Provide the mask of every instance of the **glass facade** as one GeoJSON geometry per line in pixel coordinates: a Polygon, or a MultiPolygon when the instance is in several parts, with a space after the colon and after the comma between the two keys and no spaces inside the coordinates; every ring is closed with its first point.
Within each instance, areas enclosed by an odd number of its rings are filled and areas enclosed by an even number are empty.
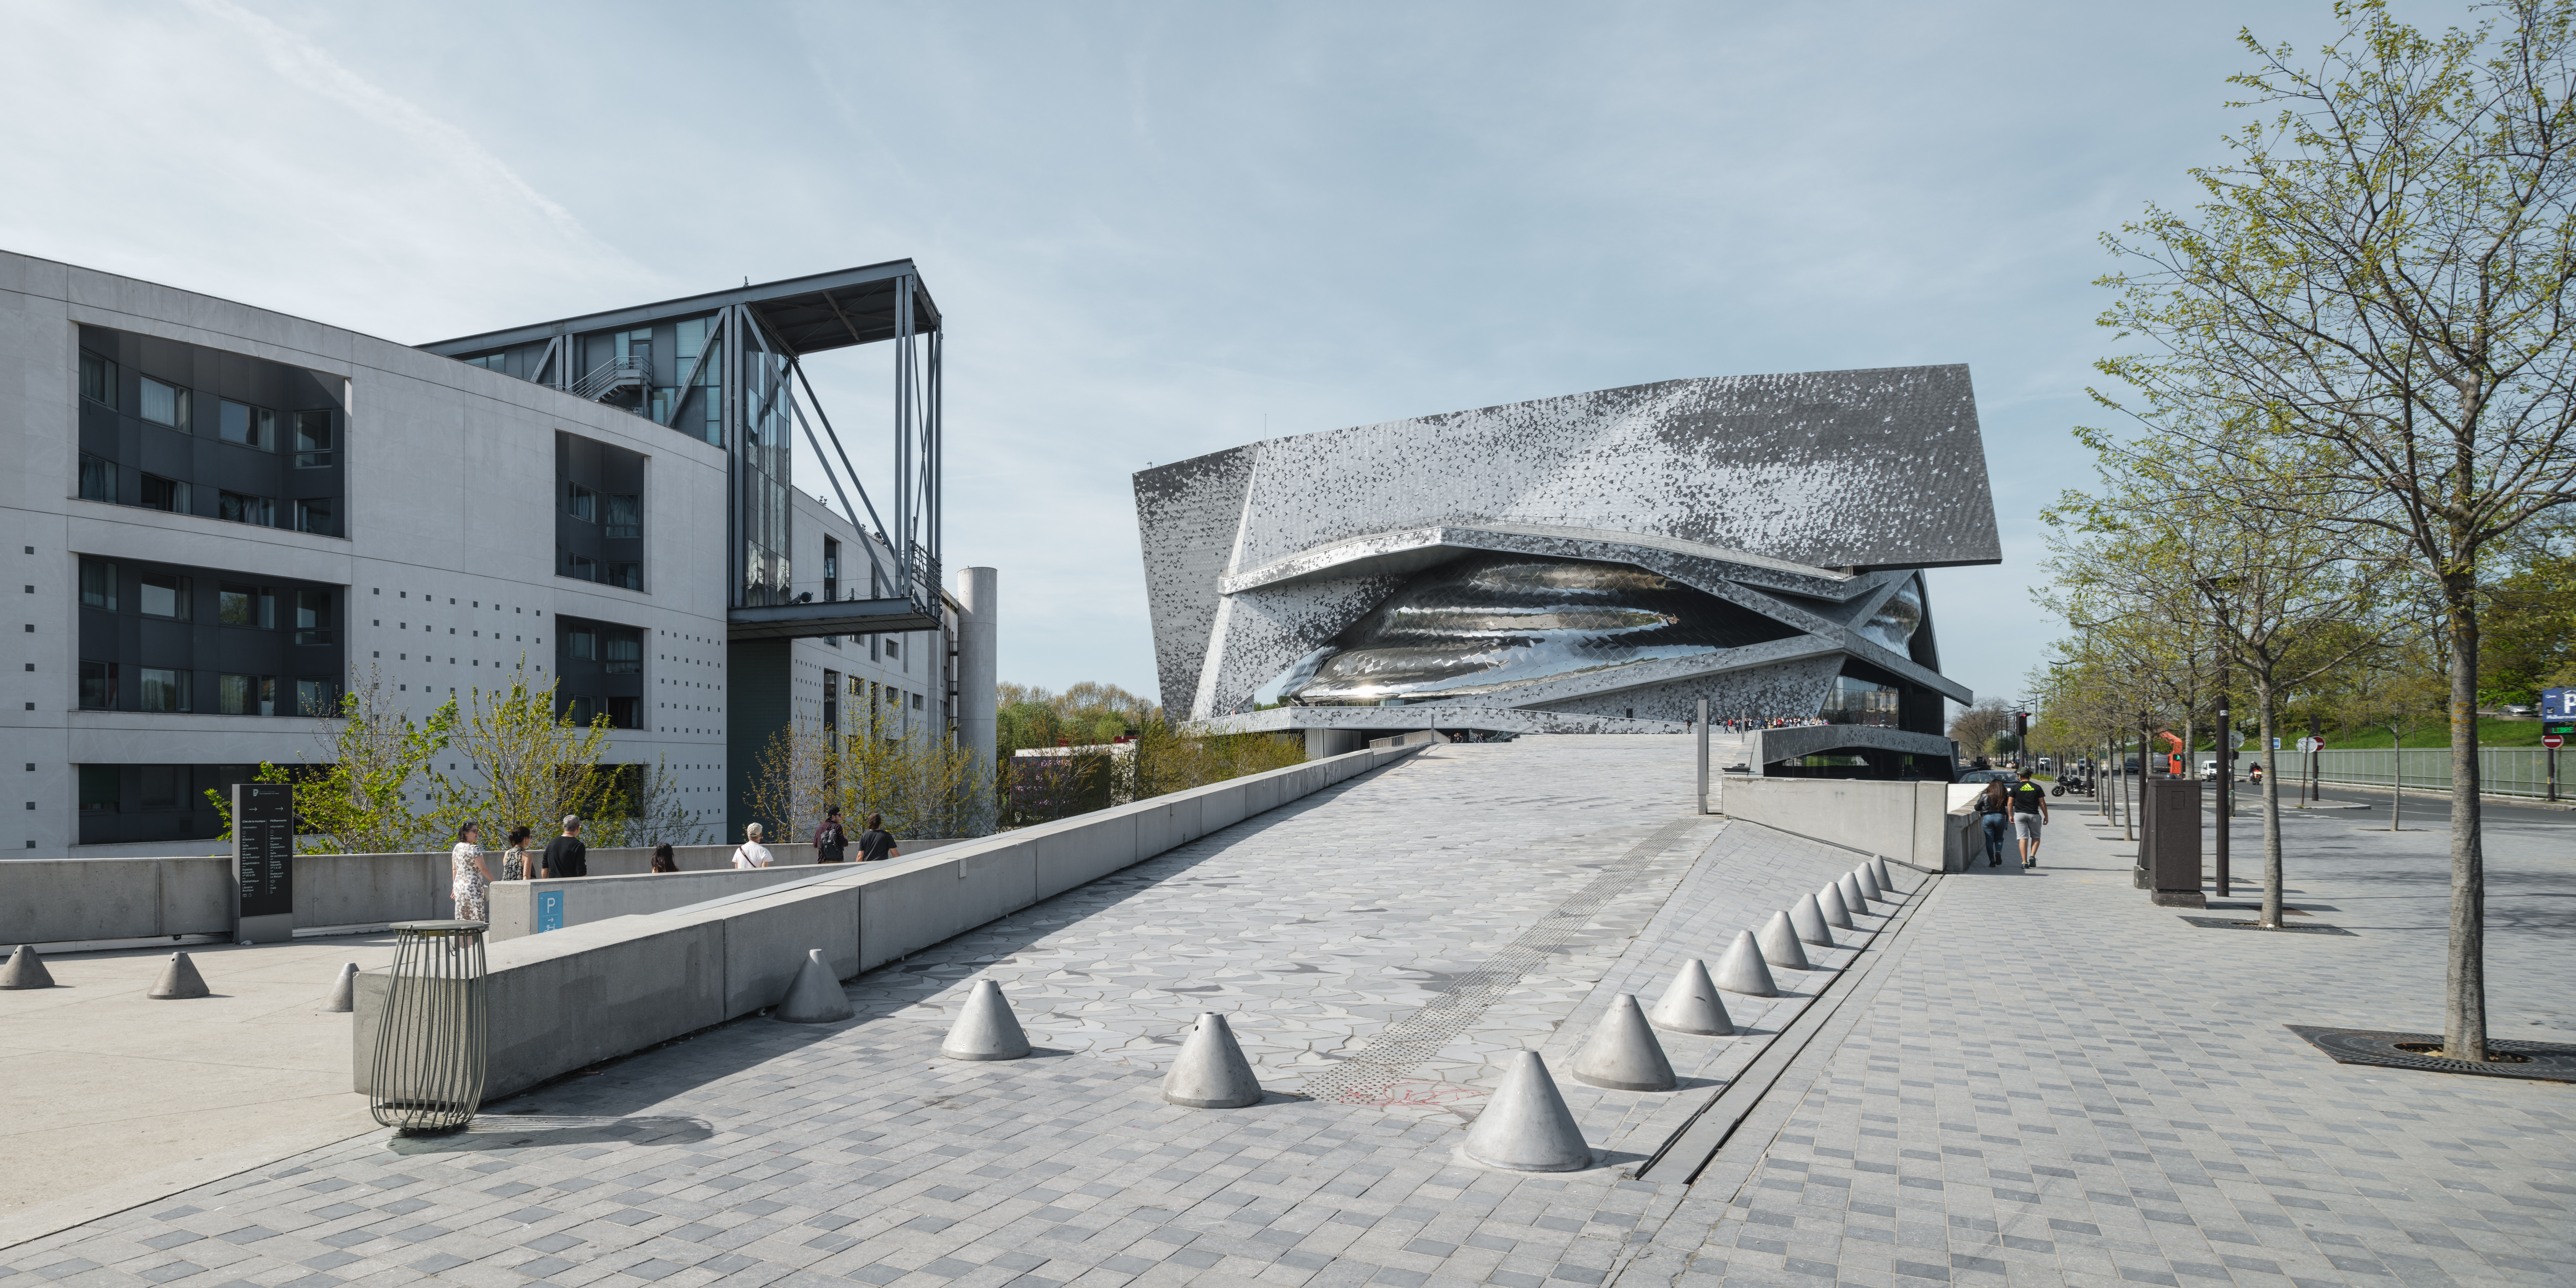
{"type": "Polygon", "coordinates": [[[789,555],[791,421],[789,377],[783,356],[749,349],[744,355],[745,382],[743,406],[744,430],[736,481],[744,545],[740,604],[752,607],[789,602],[792,571],[789,555]]]}

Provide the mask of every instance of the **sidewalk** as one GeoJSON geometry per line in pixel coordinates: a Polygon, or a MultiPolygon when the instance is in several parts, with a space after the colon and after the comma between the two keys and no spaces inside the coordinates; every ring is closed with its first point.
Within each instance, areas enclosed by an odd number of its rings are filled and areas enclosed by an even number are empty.
{"type": "MultiPolygon", "coordinates": [[[[2281,1026],[2290,1023],[2439,1030],[2445,834],[2369,834],[2321,811],[2304,822],[2286,864],[2291,902],[2352,937],[2195,928],[2130,887],[2131,849],[2086,813],[2060,811],[2035,873],[1982,868],[1944,879],[1907,933],[1899,975],[1837,1050],[1815,1051],[1782,1082],[1775,1130],[1741,1132],[1656,1236],[1656,1252],[1620,1283],[2565,1284],[2576,1280],[2576,1086],[2338,1066],[2281,1026]]],[[[2490,1023],[2499,1035],[2568,1040],[2576,859],[2560,834],[2490,837],[2490,1023]]],[[[2238,820],[2238,852],[2259,854],[2259,829],[2238,820]]]]}

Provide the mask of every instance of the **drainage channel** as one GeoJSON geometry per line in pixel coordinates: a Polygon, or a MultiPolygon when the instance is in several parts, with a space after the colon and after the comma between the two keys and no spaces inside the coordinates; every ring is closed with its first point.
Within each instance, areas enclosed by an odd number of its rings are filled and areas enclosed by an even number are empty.
{"type": "Polygon", "coordinates": [[[1886,977],[1901,932],[1941,888],[1937,873],[1921,882],[1862,947],[1858,956],[1830,979],[1820,995],[1800,1012],[1737,1077],[1731,1080],[1627,1176],[1695,1182],[1801,1054],[1830,1027],[1845,1032],[1851,1025],[1833,1023],[1842,1014],[1860,1015],[1886,977]],[[1861,1004],[1857,1009],[1848,1006],[1857,998],[1861,1004]]]}

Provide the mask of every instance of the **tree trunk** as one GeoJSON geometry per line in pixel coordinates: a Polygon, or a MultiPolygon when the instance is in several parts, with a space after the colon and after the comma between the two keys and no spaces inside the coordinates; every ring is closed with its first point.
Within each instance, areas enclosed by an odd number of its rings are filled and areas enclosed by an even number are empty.
{"type": "Polygon", "coordinates": [[[2454,1059],[2482,1062],[2488,1057],[2483,964],[2483,865],[2476,699],[2478,629],[2474,570],[2447,571],[2442,580],[2450,646],[2450,714],[2452,763],[2452,813],[2450,823],[2451,908],[2443,1054],[2454,1059]]]}
{"type": "MultiPolygon", "coordinates": [[[[2263,831],[2264,862],[2262,908],[2258,924],[2268,928],[2282,927],[2283,858],[2278,793],[2280,770],[2276,755],[2263,780],[2260,797],[2263,831]]],[[[2269,672],[2259,672],[2253,677],[2258,706],[2258,748],[2268,752],[2273,745],[2276,697],[2269,672]]]]}

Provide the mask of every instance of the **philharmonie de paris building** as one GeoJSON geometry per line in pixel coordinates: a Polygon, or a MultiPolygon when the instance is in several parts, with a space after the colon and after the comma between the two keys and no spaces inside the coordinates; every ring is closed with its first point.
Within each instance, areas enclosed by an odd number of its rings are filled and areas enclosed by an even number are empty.
{"type": "Polygon", "coordinates": [[[1971,702],[1971,692],[1943,675],[1925,568],[2000,563],[1999,543],[1968,368],[1952,365],[1676,380],[1267,440],[1145,470],[1134,481],[1164,708],[1228,731],[1303,731],[1313,754],[1345,750],[1368,738],[1425,728],[1453,736],[1683,732],[1705,699],[1711,720],[1821,720],[1763,740],[1763,774],[1948,778],[1956,762],[1943,701],[1971,702]]]}

